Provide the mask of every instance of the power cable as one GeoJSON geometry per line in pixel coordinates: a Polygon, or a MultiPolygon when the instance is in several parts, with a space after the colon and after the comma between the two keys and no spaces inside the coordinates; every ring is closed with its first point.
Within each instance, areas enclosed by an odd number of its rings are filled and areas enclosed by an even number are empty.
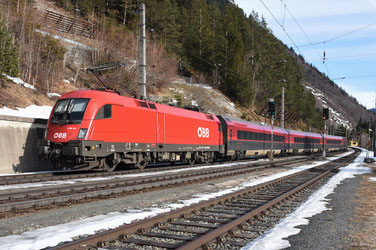
{"type": "Polygon", "coordinates": [[[285,29],[277,19],[267,6],[264,2],[265,1],[261,0],[260,1],[271,15],[273,18],[281,28],[287,36],[297,49],[300,53],[303,58],[304,58],[304,54],[302,52],[298,47],[291,37],[285,29]]]}
{"type": "Polygon", "coordinates": [[[325,67],[328,73],[329,76],[330,74],[330,72],[328,67],[325,63],[325,49],[322,58],[319,52],[314,45],[310,39],[307,34],[302,27],[290,10],[285,3],[281,0],[281,1],[284,5],[285,8],[291,16],[305,37],[309,42],[319,56],[322,60],[325,67]]]}
{"type": "Polygon", "coordinates": [[[345,76],[340,78],[334,79],[337,80],[341,80],[355,78],[371,78],[376,77],[376,75],[365,75],[361,76],[345,76]]]}
{"type": "MultiPolygon", "coordinates": [[[[359,54],[357,54],[344,56],[332,57],[326,57],[325,60],[333,60],[345,58],[351,58],[356,57],[369,56],[376,55],[376,52],[373,53],[359,54]]],[[[321,58],[318,58],[314,59],[309,59],[309,61],[318,61],[323,59],[321,58]]]]}
{"type": "MultiPolygon", "coordinates": [[[[312,43],[314,44],[312,45],[323,44],[329,42],[330,42],[337,39],[348,35],[359,31],[370,27],[376,25],[376,22],[367,25],[345,33],[329,39],[319,42],[312,43]]],[[[309,44],[305,44],[297,46],[295,47],[305,47],[310,46],[313,44],[311,43],[309,44]]]]}

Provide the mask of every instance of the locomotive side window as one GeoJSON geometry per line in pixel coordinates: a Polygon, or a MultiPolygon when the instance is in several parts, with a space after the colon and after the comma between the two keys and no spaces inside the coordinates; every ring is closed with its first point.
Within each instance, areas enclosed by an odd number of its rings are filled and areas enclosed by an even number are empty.
{"type": "Polygon", "coordinates": [[[137,106],[146,108],[150,108],[149,107],[146,102],[138,101],[136,101],[137,106]]]}
{"type": "Polygon", "coordinates": [[[97,114],[95,118],[95,120],[111,118],[112,116],[112,105],[108,104],[100,108],[100,109],[97,114]]]}
{"type": "Polygon", "coordinates": [[[152,109],[157,109],[155,105],[156,104],[150,103],[148,103],[149,107],[152,109]]]}

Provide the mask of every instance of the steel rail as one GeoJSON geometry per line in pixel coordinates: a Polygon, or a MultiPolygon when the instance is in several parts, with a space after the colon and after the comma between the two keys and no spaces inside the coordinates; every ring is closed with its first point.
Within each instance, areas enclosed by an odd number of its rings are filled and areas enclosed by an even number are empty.
{"type": "Polygon", "coordinates": [[[181,185],[189,183],[193,183],[221,177],[237,175],[272,167],[276,167],[305,161],[308,159],[295,159],[288,161],[282,161],[278,163],[263,162],[263,165],[257,166],[246,164],[242,164],[234,166],[203,169],[198,169],[188,170],[177,173],[162,173],[159,175],[140,177],[111,179],[103,181],[94,181],[65,186],[55,187],[48,187],[29,190],[18,192],[9,192],[0,194],[0,212],[7,212],[38,207],[82,200],[125,193],[131,193],[144,191],[149,189],[166,188],[172,185],[181,185]],[[44,197],[46,196],[57,196],[55,197],[44,197]]]}
{"type": "MultiPolygon", "coordinates": [[[[252,187],[229,194],[225,195],[221,197],[198,203],[150,218],[139,221],[97,234],[71,242],[66,243],[53,248],[54,249],[85,249],[98,246],[100,247],[105,246],[104,242],[119,239],[124,240],[129,239],[130,235],[142,232],[147,228],[151,228],[157,225],[161,225],[175,220],[193,212],[216,205],[225,203],[236,197],[241,197],[248,194],[265,189],[274,185],[283,183],[306,174],[316,174],[316,176],[311,178],[305,183],[299,185],[288,191],[283,193],[277,197],[273,198],[268,202],[227,223],[206,233],[205,232],[188,243],[182,244],[178,244],[172,248],[191,249],[195,249],[203,246],[229,232],[232,228],[237,227],[247,221],[284,200],[292,196],[301,190],[308,187],[329,174],[335,169],[345,165],[360,153],[355,151],[351,156],[347,156],[335,161],[315,167],[316,170],[310,169],[306,170],[252,187]],[[335,163],[336,167],[330,167],[335,163]]],[[[210,224],[206,227],[210,230],[210,224]]]]}
{"type": "Polygon", "coordinates": [[[196,249],[214,240],[222,235],[226,233],[230,230],[238,226],[259,214],[269,209],[274,206],[278,203],[288,198],[311,185],[323,178],[329,174],[335,169],[345,166],[350,161],[354,159],[351,158],[337,165],[334,169],[330,169],[317,176],[310,180],[302,184],[287,192],[263,205],[240,217],[208,233],[201,236],[190,242],[179,247],[180,250],[185,250],[196,249]]]}
{"type": "MultiPolygon", "coordinates": [[[[0,185],[22,184],[27,183],[32,183],[50,181],[63,180],[67,180],[83,178],[88,178],[120,175],[162,171],[170,170],[187,168],[187,165],[163,166],[163,164],[151,165],[150,164],[149,168],[143,169],[133,169],[123,170],[111,172],[95,171],[91,170],[83,173],[83,170],[79,170],[57,171],[45,173],[23,174],[0,176],[0,185]]],[[[232,161],[232,163],[249,161],[251,159],[244,159],[237,161],[232,161]]],[[[278,159],[274,162],[290,161],[291,159],[278,159]]],[[[203,166],[209,164],[197,164],[189,167],[198,167],[203,166]]],[[[313,159],[321,157],[321,156],[317,154],[309,157],[313,159]]],[[[215,162],[211,164],[226,164],[229,162],[215,162]]],[[[251,163],[256,166],[261,164],[256,161],[251,163]]],[[[298,159],[303,157],[301,156],[296,156],[292,158],[293,159],[298,159]]]]}

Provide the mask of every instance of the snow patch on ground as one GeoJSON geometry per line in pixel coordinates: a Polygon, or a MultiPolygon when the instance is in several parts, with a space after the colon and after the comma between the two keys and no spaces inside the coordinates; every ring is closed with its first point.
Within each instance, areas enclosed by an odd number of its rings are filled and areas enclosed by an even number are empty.
{"type": "Polygon", "coordinates": [[[369,177],[368,181],[369,180],[371,182],[376,182],[376,177],[369,177]]]}
{"type": "Polygon", "coordinates": [[[49,98],[56,97],[61,97],[61,95],[57,93],[47,93],[47,95],[49,98]]]}
{"type": "MultiPolygon", "coordinates": [[[[195,195],[192,199],[181,201],[180,203],[172,204],[166,204],[159,207],[153,207],[140,210],[129,210],[123,213],[117,212],[96,216],[73,222],[39,229],[23,233],[20,235],[14,235],[2,237],[0,239],[0,245],[5,249],[39,249],[54,246],[61,242],[71,241],[74,238],[81,235],[95,234],[98,230],[115,228],[121,225],[130,223],[136,220],[140,220],[149,217],[153,216],[196,203],[221,196],[230,193],[235,192],[241,189],[259,184],[313,167],[342,157],[351,153],[352,152],[347,152],[339,156],[328,158],[326,161],[316,162],[312,164],[293,169],[280,173],[269,176],[262,177],[253,181],[248,182],[233,188],[225,189],[215,193],[204,193],[195,195]]],[[[354,169],[360,163],[356,163],[353,167],[354,169]]]]}
{"type": "Polygon", "coordinates": [[[33,118],[37,118],[48,119],[51,112],[52,108],[51,106],[45,106],[47,105],[41,106],[32,105],[25,108],[17,108],[17,110],[10,109],[6,107],[0,109],[0,115],[5,115],[23,117],[33,118]]]}
{"type": "Polygon", "coordinates": [[[3,77],[4,76],[8,79],[19,85],[23,86],[27,88],[29,88],[33,90],[37,90],[36,89],[33,85],[31,85],[25,82],[21,79],[17,77],[12,77],[7,75],[3,73],[3,77]]]}
{"type": "Polygon", "coordinates": [[[348,178],[352,178],[359,174],[371,173],[370,167],[364,165],[363,162],[367,152],[363,151],[356,159],[353,163],[340,169],[339,173],[333,177],[319,190],[312,194],[308,200],[301,205],[292,213],[264,235],[248,245],[242,248],[243,250],[254,249],[269,249],[269,250],[286,248],[291,246],[289,242],[286,238],[299,233],[301,229],[295,227],[301,225],[309,225],[309,218],[324,211],[330,209],[326,206],[330,200],[326,198],[329,194],[334,193],[334,189],[344,180],[348,178]]]}

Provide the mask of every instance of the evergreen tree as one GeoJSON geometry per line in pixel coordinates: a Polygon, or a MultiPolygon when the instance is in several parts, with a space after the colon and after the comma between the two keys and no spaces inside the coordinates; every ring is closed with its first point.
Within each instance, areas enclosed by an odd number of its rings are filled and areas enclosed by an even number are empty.
{"type": "Polygon", "coordinates": [[[193,69],[205,74],[211,74],[214,66],[214,62],[213,57],[214,46],[211,34],[210,17],[208,5],[206,4],[205,0],[192,0],[188,8],[184,8],[182,20],[184,20],[183,25],[183,51],[185,59],[189,66],[193,69]]]}
{"type": "Polygon", "coordinates": [[[147,7],[147,26],[151,33],[157,35],[162,43],[165,45],[169,53],[174,54],[181,55],[181,42],[180,38],[181,34],[181,24],[177,23],[180,18],[180,12],[177,5],[176,1],[166,0],[159,1],[151,0],[147,0],[145,3],[147,7]]]}
{"type": "Polygon", "coordinates": [[[4,21],[0,15],[0,76],[3,72],[4,73],[11,76],[18,76],[19,74],[19,48],[18,46],[14,44],[13,39],[10,32],[8,30],[4,21]]]}

